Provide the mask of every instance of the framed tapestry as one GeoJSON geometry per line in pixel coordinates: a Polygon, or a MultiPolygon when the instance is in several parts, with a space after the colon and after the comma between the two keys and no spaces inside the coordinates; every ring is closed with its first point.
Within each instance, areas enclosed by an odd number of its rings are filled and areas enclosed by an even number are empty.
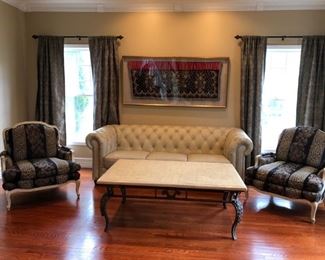
{"type": "Polygon", "coordinates": [[[227,91],[229,68],[229,58],[180,58],[136,57],[126,56],[122,58],[122,76],[123,98],[123,104],[138,105],[171,106],[211,107],[225,108],[227,101],[227,91]]]}

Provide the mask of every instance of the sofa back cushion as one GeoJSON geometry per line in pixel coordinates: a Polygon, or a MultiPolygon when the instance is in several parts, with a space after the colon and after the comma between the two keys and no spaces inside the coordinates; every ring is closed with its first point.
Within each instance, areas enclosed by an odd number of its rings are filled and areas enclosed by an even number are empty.
{"type": "Polygon", "coordinates": [[[277,160],[294,162],[300,164],[308,165],[319,169],[325,167],[325,132],[311,127],[295,127],[286,129],[281,133],[279,141],[276,152],[276,156],[277,160]]]}
{"type": "Polygon", "coordinates": [[[142,150],[150,152],[156,151],[157,152],[170,152],[187,153],[185,154],[193,153],[222,154],[226,137],[232,128],[204,127],[174,126],[150,125],[115,125],[114,127],[117,133],[117,148],[120,150],[142,150]]]}
{"type": "Polygon", "coordinates": [[[27,123],[25,124],[20,124],[15,127],[4,130],[4,140],[5,148],[14,161],[26,160],[31,159],[51,157],[55,157],[57,155],[58,141],[58,132],[57,128],[46,125],[35,123],[27,123]]]}

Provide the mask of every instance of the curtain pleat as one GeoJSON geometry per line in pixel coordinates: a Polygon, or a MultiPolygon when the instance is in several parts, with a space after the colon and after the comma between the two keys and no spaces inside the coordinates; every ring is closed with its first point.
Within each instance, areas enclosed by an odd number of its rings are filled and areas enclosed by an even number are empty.
{"type": "Polygon", "coordinates": [[[89,44],[91,59],[94,88],[94,129],[95,129],[108,124],[119,124],[119,62],[117,41],[116,37],[111,37],[102,36],[98,37],[89,37],[89,44]]]}
{"type": "Polygon", "coordinates": [[[266,37],[258,36],[243,36],[241,50],[241,127],[248,135],[253,140],[254,148],[251,154],[246,161],[246,166],[254,164],[255,156],[261,152],[261,113],[262,87],[264,78],[266,53],[267,39],[266,37]]]}
{"type": "Polygon", "coordinates": [[[303,37],[302,46],[300,66],[298,85],[297,107],[296,112],[297,110],[296,124],[299,125],[311,126],[320,129],[325,130],[325,36],[307,36],[303,37]]]}
{"type": "Polygon", "coordinates": [[[57,126],[60,132],[60,144],[66,144],[66,133],[65,110],[65,86],[64,63],[64,37],[54,36],[40,36],[38,40],[37,70],[38,74],[38,86],[36,106],[36,119],[57,126]]]}

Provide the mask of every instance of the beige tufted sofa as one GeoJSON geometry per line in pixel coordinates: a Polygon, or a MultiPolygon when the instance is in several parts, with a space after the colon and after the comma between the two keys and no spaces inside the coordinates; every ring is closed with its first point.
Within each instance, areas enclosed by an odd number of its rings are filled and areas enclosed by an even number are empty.
{"type": "Polygon", "coordinates": [[[235,167],[243,179],[245,171],[245,155],[249,155],[253,148],[252,142],[242,129],[236,128],[214,127],[178,126],[148,125],[107,125],[87,135],[86,140],[87,146],[92,149],[93,159],[93,180],[97,180],[101,175],[119,159],[137,159],[187,161],[232,163],[235,167]]]}

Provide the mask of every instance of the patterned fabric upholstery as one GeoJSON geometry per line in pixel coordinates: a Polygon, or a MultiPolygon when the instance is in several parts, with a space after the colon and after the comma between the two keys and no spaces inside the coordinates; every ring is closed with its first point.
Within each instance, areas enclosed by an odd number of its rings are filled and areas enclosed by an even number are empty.
{"type": "Polygon", "coordinates": [[[12,190],[18,188],[27,189],[63,183],[69,180],[78,180],[80,177],[79,173],[80,165],[71,161],[72,157],[70,149],[58,145],[58,128],[35,122],[22,124],[4,131],[4,144],[6,149],[5,153],[6,157],[10,159],[12,163],[6,166],[6,170],[2,171],[3,183],[2,187],[6,190],[12,190]]]}
{"type": "Polygon", "coordinates": [[[14,128],[11,128],[4,132],[5,140],[5,147],[9,154],[13,159],[15,161],[30,159],[52,157],[57,156],[58,144],[58,130],[54,127],[50,127],[45,125],[39,124],[32,124],[23,124],[18,126],[14,128]]]}
{"type": "Polygon", "coordinates": [[[323,180],[316,174],[320,171],[313,167],[301,165],[301,164],[290,163],[282,161],[278,161],[264,165],[258,168],[256,167],[249,167],[246,172],[246,185],[252,185],[261,190],[296,199],[305,199],[312,202],[322,200],[324,193],[324,185],[323,180]]]}
{"type": "Polygon", "coordinates": [[[319,169],[325,167],[325,132],[320,130],[309,127],[296,127],[294,128],[289,128],[284,130],[280,136],[280,137],[276,153],[277,160],[288,161],[300,164],[305,164],[319,169]]]}
{"type": "Polygon", "coordinates": [[[313,202],[317,202],[323,199],[325,186],[323,179],[317,175],[325,165],[325,132],[309,127],[296,127],[283,130],[280,137],[275,157],[271,155],[258,158],[257,165],[247,168],[245,181],[247,185],[252,185],[260,190],[269,192],[296,199],[305,199],[313,202]]]}

